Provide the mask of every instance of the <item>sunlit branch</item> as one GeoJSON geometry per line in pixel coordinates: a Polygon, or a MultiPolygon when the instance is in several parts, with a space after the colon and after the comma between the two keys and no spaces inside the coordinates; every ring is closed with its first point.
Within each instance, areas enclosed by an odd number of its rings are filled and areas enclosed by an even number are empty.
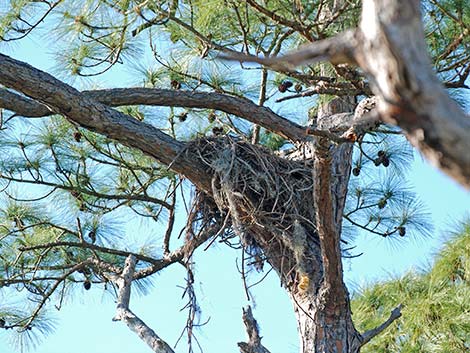
{"type": "Polygon", "coordinates": [[[362,5],[362,14],[359,28],[343,32],[334,37],[308,44],[298,50],[280,57],[261,58],[242,54],[229,54],[226,58],[243,62],[256,62],[274,69],[287,68],[323,61],[329,61],[333,64],[344,63],[356,64],[363,69],[375,84],[371,89],[380,98],[377,113],[382,120],[400,126],[406,133],[407,138],[431,161],[465,187],[470,187],[470,142],[466,132],[470,130],[470,121],[465,114],[443,89],[431,67],[424,40],[424,32],[420,14],[420,2],[416,0],[398,0],[391,3],[380,0],[363,0],[362,5]]]}
{"type": "Polygon", "coordinates": [[[183,154],[185,144],[172,138],[154,126],[137,120],[125,114],[87,97],[72,87],[58,80],[52,76],[25,63],[0,54],[0,83],[53,108],[54,113],[63,115],[72,122],[90,130],[97,132],[130,147],[136,148],[166,165],[170,165],[175,172],[184,174],[196,185],[205,190],[210,190],[210,182],[207,173],[207,168],[183,154]]]}
{"type": "Polygon", "coordinates": [[[337,35],[334,37],[315,42],[311,44],[305,45],[293,53],[284,55],[277,57],[271,57],[261,58],[256,56],[252,56],[240,53],[234,54],[225,54],[222,58],[244,62],[255,62],[266,66],[275,70],[288,70],[304,64],[310,64],[327,60],[335,64],[348,63],[355,63],[354,56],[355,49],[354,44],[356,35],[354,31],[347,31],[337,35]]]}
{"type": "MultiPolygon", "coordinates": [[[[295,141],[301,141],[306,138],[304,128],[278,115],[268,108],[260,106],[247,99],[214,92],[201,92],[144,88],[125,88],[123,89],[115,89],[88,91],[81,92],[83,96],[110,106],[141,105],[182,107],[220,110],[237,116],[262,126],[277,133],[285,138],[295,141]]],[[[5,90],[0,90],[0,107],[13,111],[20,115],[32,117],[37,117],[51,115],[52,113],[46,106],[36,103],[35,109],[32,109],[33,104],[30,100],[5,90]],[[13,103],[12,98],[16,98],[13,103]]]]}
{"type": "Polygon", "coordinates": [[[149,327],[129,309],[131,293],[131,289],[137,258],[130,254],[126,259],[124,267],[121,275],[115,277],[114,281],[119,289],[118,291],[116,316],[114,316],[113,321],[122,321],[135,333],[156,353],[174,353],[171,347],[164,341],[149,327]]]}

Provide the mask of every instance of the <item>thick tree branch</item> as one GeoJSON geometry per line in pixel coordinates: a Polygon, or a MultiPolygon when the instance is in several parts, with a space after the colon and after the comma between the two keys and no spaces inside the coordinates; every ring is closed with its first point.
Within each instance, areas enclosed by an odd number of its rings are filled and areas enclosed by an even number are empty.
{"type": "Polygon", "coordinates": [[[427,52],[423,27],[420,17],[420,0],[398,0],[394,1],[374,0],[364,0],[359,39],[361,46],[357,52],[356,59],[359,64],[373,80],[372,90],[380,97],[378,111],[383,120],[396,124],[405,131],[410,142],[422,152],[428,160],[466,187],[470,189],[470,119],[448,95],[434,73],[427,52]]]}
{"type": "Polygon", "coordinates": [[[13,92],[10,91],[4,88],[0,88],[0,107],[11,111],[23,116],[28,117],[41,117],[51,115],[55,113],[48,107],[42,104],[13,92]]]}
{"type": "MultiPolygon", "coordinates": [[[[354,113],[336,113],[322,118],[320,124],[313,122],[311,127],[307,127],[306,132],[309,135],[326,138],[331,141],[337,144],[352,143],[356,141],[361,136],[368,132],[376,130],[380,126],[381,122],[380,118],[375,108],[376,104],[376,97],[371,97],[362,100],[356,107],[354,113]]],[[[290,149],[284,150],[280,152],[280,156],[288,156],[289,159],[298,160],[309,160],[313,158],[311,150],[297,146],[290,149]]]]}
{"type": "Polygon", "coordinates": [[[171,165],[173,170],[184,175],[203,190],[210,190],[210,179],[204,166],[193,159],[186,157],[183,153],[185,145],[175,140],[150,124],[138,121],[127,115],[115,110],[84,95],[72,87],[56,79],[52,76],[27,64],[4,55],[0,53],[0,83],[38,101],[48,107],[52,112],[63,115],[73,123],[116,140],[125,145],[136,148],[153,157],[164,164],[171,165]]]}
{"type": "Polygon", "coordinates": [[[369,330],[365,332],[361,335],[361,346],[365,345],[367,343],[373,338],[380,334],[381,333],[391,325],[396,319],[400,318],[402,314],[401,313],[402,305],[400,304],[399,306],[392,310],[389,318],[383,323],[377,327],[373,329],[369,330]]]}
{"type": "Polygon", "coordinates": [[[375,108],[377,103],[377,98],[376,96],[364,99],[356,106],[354,113],[354,118],[352,123],[348,129],[340,136],[351,141],[356,141],[359,137],[372,130],[377,129],[381,122],[379,114],[375,108]]]}
{"type": "Polygon", "coordinates": [[[252,311],[250,306],[247,306],[247,309],[243,308],[243,313],[242,318],[245,325],[248,336],[248,342],[239,342],[238,344],[241,353],[270,353],[261,343],[261,338],[259,334],[259,328],[256,320],[253,316],[252,311]]]}
{"type": "Polygon", "coordinates": [[[270,109],[266,107],[260,106],[247,99],[214,92],[177,91],[173,90],[138,88],[128,88],[124,89],[115,89],[95,91],[86,91],[82,93],[89,95],[94,99],[110,106],[127,105],[137,105],[170,106],[192,108],[214,109],[235,115],[249,121],[257,124],[284,137],[293,141],[298,141],[305,140],[305,132],[304,128],[276,114],[270,109]]]}
{"type": "Polygon", "coordinates": [[[470,189],[470,137],[470,119],[448,95],[432,70],[430,59],[427,53],[424,32],[420,16],[420,0],[364,0],[360,28],[354,31],[346,31],[332,38],[312,43],[282,57],[270,58],[258,58],[241,54],[229,57],[236,60],[256,62],[276,69],[327,60],[333,63],[344,62],[357,63],[369,76],[373,93],[379,97],[377,111],[383,121],[394,123],[403,129],[411,143],[421,151],[429,161],[445,172],[465,187],[470,189]]]}
{"type": "Polygon", "coordinates": [[[303,46],[296,51],[282,56],[262,58],[255,56],[243,54],[233,54],[221,55],[223,59],[235,60],[243,62],[255,62],[269,67],[275,70],[289,71],[298,66],[305,64],[309,64],[322,61],[329,61],[334,64],[355,63],[354,55],[356,41],[356,35],[354,31],[346,31],[334,37],[315,42],[303,46]]]}
{"type": "MultiPolygon", "coordinates": [[[[264,127],[269,130],[277,133],[283,137],[295,141],[300,141],[306,139],[304,128],[278,115],[268,108],[259,106],[247,99],[214,92],[201,92],[145,88],[118,88],[114,89],[87,91],[80,92],[82,96],[112,107],[132,105],[170,106],[177,107],[214,109],[235,115],[264,127]]],[[[46,106],[4,89],[0,89],[0,107],[10,110],[19,115],[30,117],[40,117],[54,114],[54,112],[46,106]]]]}
{"type": "Polygon", "coordinates": [[[131,255],[126,259],[122,275],[115,279],[115,282],[119,289],[117,301],[118,304],[116,314],[112,321],[124,321],[130,329],[134,332],[156,353],[174,353],[173,349],[164,341],[149,327],[129,309],[129,305],[131,293],[131,286],[136,264],[136,260],[135,256],[131,255]]]}

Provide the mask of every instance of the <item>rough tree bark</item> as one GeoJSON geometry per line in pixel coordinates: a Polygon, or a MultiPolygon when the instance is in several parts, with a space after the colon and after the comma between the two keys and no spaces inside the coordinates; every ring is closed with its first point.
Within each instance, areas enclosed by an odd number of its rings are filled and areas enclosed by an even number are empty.
{"type": "Polygon", "coordinates": [[[428,160],[467,188],[470,188],[470,117],[464,114],[456,102],[451,99],[434,73],[427,52],[424,31],[421,19],[419,0],[400,0],[396,1],[374,0],[364,0],[360,30],[356,32],[356,43],[361,45],[355,53],[355,60],[368,74],[373,84],[372,89],[379,97],[378,112],[384,121],[396,124],[406,131],[409,141],[421,151],[428,160]]]}
{"type": "MultiPolygon", "coordinates": [[[[303,255],[306,258],[318,258],[316,267],[303,267],[298,286],[289,288],[289,294],[292,299],[299,326],[301,345],[300,352],[357,352],[361,344],[361,336],[354,327],[351,316],[348,291],[343,281],[340,241],[341,233],[342,215],[349,179],[352,160],[352,144],[344,144],[337,146],[332,145],[330,140],[321,137],[317,139],[312,147],[313,157],[314,188],[313,197],[315,208],[315,221],[319,242],[319,247],[307,247],[303,255]]],[[[335,99],[319,109],[317,120],[318,126],[325,130],[333,128],[331,116],[344,113],[351,113],[355,103],[346,97],[335,99]]],[[[347,114],[351,121],[355,115],[347,114]]]]}
{"type": "MultiPolygon", "coordinates": [[[[112,89],[85,91],[80,92],[81,96],[89,98],[111,107],[130,105],[145,105],[213,109],[240,116],[249,121],[276,132],[281,136],[292,141],[300,141],[305,140],[305,129],[298,125],[276,114],[269,108],[260,106],[245,98],[226,95],[214,92],[179,91],[163,89],[139,88],[118,88],[112,89]]],[[[30,117],[42,117],[51,115],[51,110],[46,106],[4,89],[0,89],[0,107],[14,111],[19,115],[30,117]]]]}
{"type": "Polygon", "coordinates": [[[99,133],[116,140],[125,145],[138,149],[166,165],[171,165],[173,170],[189,177],[193,183],[203,190],[210,190],[210,180],[204,167],[183,156],[184,144],[172,138],[153,126],[139,121],[90,98],[68,85],[58,80],[52,76],[25,63],[13,59],[0,53],[0,83],[21,93],[33,99],[40,104],[41,112],[45,111],[41,105],[47,107],[52,114],[61,114],[74,124],[99,133]]]}

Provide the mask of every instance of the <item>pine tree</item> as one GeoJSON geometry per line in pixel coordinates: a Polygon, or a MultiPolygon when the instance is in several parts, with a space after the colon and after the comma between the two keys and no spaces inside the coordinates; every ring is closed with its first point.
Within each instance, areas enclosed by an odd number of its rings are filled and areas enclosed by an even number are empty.
{"type": "MultiPolygon", "coordinates": [[[[63,80],[0,53],[0,104],[2,116],[0,177],[5,197],[0,220],[0,284],[5,292],[19,290],[30,305],[2,309],[0,325],[27,338],[52,329],[46,310],[55,304],[57,308],[78,288],[90,289],[101,286],[115,292],[118,304],[115,320],[122,320],[156,352],[173,352],[171,347],[130,310],[130,285],[145,288],[146,282],[166,267],[181,264],[187,269],[188,322],[186,329],[190,343],[198,310],[192,258],[195,250],[219,242],[244,253],[242,271],[274,269],[294,305],[303,352],[357,352],[401,315],[398,307],[383,326],[360,333],[352,321],[349,294],[343,282],[341,257],[351,251],[354,229],[363,229],[375,236],[402,239],[425,234],[429,228],[421,205],[401,181],[412,154],[403,136],[446,173],[466,187],[470,187],[469,120],[452,97],[467,88],[470,12],[464,1],[369,0],[359,1],[202,1],[12,0],[1,9],[0,36],[2,45],[21,42],[26,37],[39,33],[45,46],[56,54],[57,72],[63,80]],[[166,221],[163,236],[146,244],[131,243],[120,222],[135,216],[149,224],[166,221]],[[104,74],[118,72],[131,69],[136,80],[133,87],[97,89],[104,74]],[[431,58],[426,53],[426,38],[431,58]]],[[[238,346],[242,352],[266,352],[250,308],[243,315],[250,339],[238,346]]]]}
{"type": "Polygon", "coordinates": [[[365,329],[374,327],[387,312],[400,303],[404,306],[402,316],[393,327],[383,334],[377,337],[363,348],[363,352],[466,352],[470,347],[469,326],[470,308],[468,303],[470,270],[470,229],[468,222],[445,244],[430,267],[421,271],[410,272],[399,278],[389,280],[361,290],[354,298],[352,302],[352,309],[354,313],[354,320],[358,327],[365,329]]]}

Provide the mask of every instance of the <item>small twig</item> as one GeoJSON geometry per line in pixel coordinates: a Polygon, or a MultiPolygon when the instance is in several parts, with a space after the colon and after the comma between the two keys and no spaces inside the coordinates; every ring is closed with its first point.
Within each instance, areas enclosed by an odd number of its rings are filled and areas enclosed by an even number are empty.
{"type": "Polygon", "coordinates": [[[342,257],[346,259],[350,259],[357,258],[363,255],[364,253],[362,252],[354,255],[342,255],[342,257]]]}
{"type": "Polygon", "coordinates": [[[227,212],[226,216],[224,220],[223,224],[217,232],[213,237],[213,238],[204,249],[204,251],[207,251],[209,247],[213,244],[218,237],[220,235],[226,230],[228,223],[230,219],[230,212],[227,212]]]}
{"type": "Polygon", "coordinates": [[[100,246],[85,242],[56,241],[56,242],[45,243],[26,247],[19,247],[18,250],[22,252],[30,251],[40,249],[46,249],[56,247],[75,247],[79,248],[88,249],[95,251],[112,254],[120,256],[126,256],[133,255],[138,259],[142,261],[157,265],[163,261],[161,259],[157,259],[147,256],[139,254],[132,254],[132,252],[115,249],[100,246]]]}
{"type": "Polygon", "coordinates": [[[365,94],[370,92],[360,89],[353,87],[345,88],[347,87],[338,87],[338,85],[331,85],[328,83],[316,83],[315,87],[311,87],[304,91],[279,98],[274,101],[278,103],[292,99],[310,97],[315,95],[324,94],[334,95],[338,96],[355,95],[365,94]]]}
{"type": "Polygon", "coordinates": [[[83,236],[83,232],[80,219],[78,216],[76,219],[77,220],[77,224],[78,234],[80,242],[85,243],[84,237],[83,236]]]}
{"type": "MultiPolygon", "coordinates": [[[[241,266],[241,270],[239,270],[239,272],[241,275],[242,280],[245,293],[247,300],[250,301],[251,299],[250,294],[248,288],[246,277],[245,262],[245,248],[242,244],[242,248],[241,255],[242,253],[241,266]]],[[[237,270],[238,268],[238,263],[237,265],[237,270]]]]}
{"type": "Polygon", "coordinates": [[[402,314],[401,311],[403,305],[401,304],[396,307],[396,308],[392,310],[390,315],[388,319],[383,323],[377,327],[373,329],[367,331],[362,334],[362,339],[361,346],[365,345],[367,343],[373,338],[378,335],[390,326],[396,319],[400,318],[402,314]]]}
{"type": "Polygon", "coordinates": [[[264,281],[265,278],[270,274],[273,269],[273,267],[272,267],[268,270],[267,270],[265,274],[257,281],[251,284],[247,287],[247,290],[249,290],[249,289],[254,287],[264,281]]]}

